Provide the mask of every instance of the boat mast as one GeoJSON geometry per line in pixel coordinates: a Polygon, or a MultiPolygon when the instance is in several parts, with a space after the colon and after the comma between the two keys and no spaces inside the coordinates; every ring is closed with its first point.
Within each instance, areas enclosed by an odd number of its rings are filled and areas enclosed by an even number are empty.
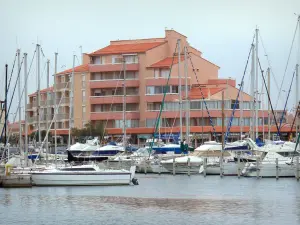
{"type": "Polygon", "coordinates": [[[188,50],[186,45],[184,48],[184,63],[185,81],[185,105],[186,127],[186,143],[188,147],[190,141],[189,138],[189,127],[190,129],[189,122],[189,104],[190,106],[189,101],[188,91],[189,93],[188,84],[188,67],[187,52],[188,50]]]}
{"type": "Polygon", "coordinates": [[[37,49],[37,73],[38,87],[36,99],[37,107],[37,113],[38,129],[38,139],[40,144],[41,142],[41,136],[40,119],[40,46],[38,43],[36,47],[37,49]]]}
{"type": "MultiPolygon", "coordinates": [[[[297,138],[298,128],[298,116],[297,114],[298,110],[297,108],[299,104],[299,97],[298,93],[299,83],[299,64],[297,64],[296,67],[296,85],[295,83],[296,89],[296,101],[295,108],[296,116],[295,114],[296,118],[296,136],[297,138]]],[[[300,35],[300,30],[299,32],[299,37],[300,35]]],[[[300,52],[300,49],[299,50],[300,52]]]]}
{"type": "MultiPolygon", "coordinates": [[[[21,104],[19,104],[18,108],[19,124],[18,122],[19,128],[19,146],[20,156],[23,152],[22,147],[22,133],[21,116],[21,104]]],[[[19,102],[21,102],[21,76],[18,80],[18,94],[19,102]]],[[[20,49],[17,49],[17,56],[18,62],[17,60],[18,66],[18,73],[19,73],[21,69],[20,58],[20,49]]]]}
{"type": "Polygon", "coordinates": [[[255,98],[256,102],[255,107],[255,138],[259,137],[258,136],[258,105],[259,107],[258,97],[259,93],[258,92],[258,33],[259,31],[257,27],[256,30],[256,45],[255,43],[256,48],[255,55],[256,53],[255,60],[256,63],[255,68],[256,69],[255,76],[256,74],[255,81],[255,98]]]}
{"type": "Polygon", "coordinates": [[[255,46],[256,45],[252,44],[252,54],[251,71],[251,85],[250,83],[251,89],[251,95],[253,100],[251,104],[250,105],[250,109],[252,113],[250,127],[250,136],[253,140],[254,138],[254,126],[255,128],[254,121],[254,117],[255,99],[254,83],[255,77],[255,63],[254,65],[255,59],[255,46]]]}
{"type": "Polygon", "coordinates": [[[24,53],[24,96],[24,104],[25,110],[24,114],[25,124],[25,133],[24,137],[25,145],[24,143],[25,157],[25,166],[28,166],[28,127],[27,118],[28,120],[27,111],[27,53],[24,53]]]}
{"type": "Polygon", "coordinates": [[[6,63],[5,68],[5,101],[4,105],[5,109],[5,113],[4,128],[4,142],[6,148],[7,140],[7,121],[8,117],[7,112],[7,102],[8,98],[7,100],[8,88],[8,66],[6,63]]]}
{"type": "Polygon", "coordinates": [[[180,45],[181,43],[181,39],[178,39],[178,70],[179,86],[178,88],[179,92],[179,100],[180,116],[180,144],[183,143],[182,126],[182,91],[181,87],[182,89],[182,84],[180,70],[181,53],[180,45]]]}
{"type": "MultiPolygon", "coordinates": [[[[49,112],[48,103],[48,92],[46,92],[46,113],[47,111],[46,120],[47,121],[46,124],[47,129],[51,129],[47,126],[49,125],[48,120],[48,119],[52,118],[48,116],[49,114],[50,116],[51,112],[49,112]]],[[[49,92],[49,81],[50,71],[49,69],[50,61],[48,58],[47,63],[47,89],[49,92]]],[[[46,141],[46,166],[48,166],[48,155],[49,149],[48,140],[48,136],[47,134],[46,141]]],[[[51,95],[51,92],[50,93],[51,95]]]]}
{"type": "Polygon", "coordinates": [[[126,149],[126,60],[124,54],[123,57],[123,70],[124,74],[123,79],[123,145],[125,151],[126,149]]]}
{"type": "Polygon", "coordinates": [[[73,55],[73,65],[72,72],[71,76],[69,80],[69,84],[71,82],[70,100],[70,104],[69,119],[69,127],[68,144],[68,149],[70,149],[71,143],[71,128],[73,128],[74,113],[73,110],[73,103],[74,87],[74,73],[75,63],[75,59],[76,55],[73,55]]]}
{"type": "MultiPolygon", "coordinates": [[[[57,59],[58,53],[55,53],[55,64],[54,71],[55,69],[54,74],[54,110],[56,114],[57,112],[57,105],[56,101],[57,96],[56,91],[57,90],[56,87],[56,82],[57,66],[57,59]]],[[[54,115],[54,137],[55,141],[54,139],[55,146],[54,144],[55,152],[55,164],[57,167],[57,132],[56,130],[57,128],[56,115],[54,115]]]]}
{"type": "MultiPolygon", "coordinates": [[[[271,136],[270,131],[271,123],[270,119],[271,121],[270,103],[268,100],[268,102],[268,139],[271,140],[271,136]]],[[[268,91],[267,89],[269,96],[270,94],[270,68],[267,69],[268,83],[268,91]]]]}
{"type": "Polygon", "coordinates": [[[242,80],[241,85],[241,94],[240,109],[240,140],[242,140],[243,130],[244,123],[243,116],[243,87],[244,83],[242,80]]]}
{"type": "MultiPolygon", "coordinates": [[[[298,107],[299,103],[299,89],[298,91],[299,85],[299,72],[300,56],[300,15],[298,15],[298,34],[299,38],[298,47],[298,62],[296,66],[296,103],[295,107],[298,107]]],[[[298,115],[296,115],[296,137],[297,137],[299,121],[298,115]]],[[[296,114],[297,112],[298,108],[297,110],[296,108],[296,114]]]]}

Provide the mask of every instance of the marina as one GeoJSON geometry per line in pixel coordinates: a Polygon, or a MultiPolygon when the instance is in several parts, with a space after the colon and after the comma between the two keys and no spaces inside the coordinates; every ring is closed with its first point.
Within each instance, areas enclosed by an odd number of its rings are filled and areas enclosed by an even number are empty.
{"type": "Polygon", "coordinates": [[[33,225],[41,223],[47,225],[58,223],[68,225],[73,223],[98,224],[115,224],[134,223],[139,224],[144,223],[149,225],[163,223],[168,225],[175,224],[194,224],[196,220],[198,224],[243,224],[247,225],[271,223],[275,225],[287,224],[296,225],[300,223],[300,216],[298,212],[300,204],[299,183],[292,179],[283,178],[278,181],[274,179],[261,179],[225,177],[221,179],[217,176],[209,176],[205,178],[201,176],[171,175],[146,175],[140,174],[136,176],[142,185],[136,186],[106,187],[37,187],[22,189],[0,189],[0,218],[3,224],[9,225],[16,224],[33,225]],[[72,218],[65,217],[72,214],[72,218]]]}
{"type": "Polygon", "coordinates": [[[289,225],[300,224],[300,98],[299,94],[300,56],[300,13],[294,11],[300,3],[295,0],[287,0],[294,3],[282,5],[277,2],[244,2],[240,5],[218,1],[156,2],[137,1],[99,2],[34,2],[29,1],[21,6],[13,1],[2,2],[4,19],[9,18],[9,28],[0,20],[4,32],[1,37],[0,72],[0,225],[98,224],[112,225],[135,224],[150,225],[235,224],[252,225],[256,224],[289,225]]]}

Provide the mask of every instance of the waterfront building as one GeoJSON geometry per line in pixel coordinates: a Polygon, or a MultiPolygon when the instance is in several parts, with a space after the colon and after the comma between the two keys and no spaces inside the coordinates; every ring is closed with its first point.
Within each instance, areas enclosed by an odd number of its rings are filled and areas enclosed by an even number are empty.
{"type": "MultiPolygon", "coordinates": [[[[222,120],[221,108],[222,102],[222,92],[224,92],[225,114],[225,127],[230,119],[239,88],[234,78],[219,78],[219,66],[206,59],[201,51],[194,48],[187,42],[187,37],[173,30],[165,30],[165,37],[145,39],[111,41],[109,45],[89,54],[83,54],[83,65],[74,67],[74,98],[70,98],[72,68],[55,74],[55,86],[41,91],[41,103],[39,108],[41,121],[41,129],[46,129],[48,120],[52,120],[54,111],[54,104],[60,104],[57,120],[57,134],[63,136],[68,134],[69,124],[70,102],[73,101],[73,113],[74,127],[81,128],[89,121],[93,123],[100,121],[104,122],[108,136],[121,137],[123,133],[123,84],[126,88],[126,133],[131,139],[132,143],[142,143],[152,135],[163,97],[164,86],[167,82],[171,67],[172,67],[163,110],[161,118],[160,133],[165,134],[172,133],[179,134],[179,74],[183,87],[185,83],[184,70],[184,47],[187,46],[189,58],[187,65],[188,76],[187,78],[189,93],[187,98],[184,93],[184,86],[181,90],[183,94],[183,106],[188,99],[190,103],[190,137],[199,142],[212,139],[213,131],[220,137],[222,120]],[[176,56],[172,58],[179,38],[181,47],[180,51],[181,57],[176,56]],[[124,81],[123,60],[125,60],[126,78],[124,81]],[[202,99],[202,93],[205,100],[209,113],[207,111],[202,99]],[[215,128],[210,125],[210,118],[215,128]],[[53,98],[56,91],[56,99],[53,98]]],[[[253,99],[249,94],[241,92],[239,100],[232,123],[230,140],[240,139],[240,127],[243,120],[243,133],[249,133],[252,113],[250,106],[253,99]]],[[[37,131],[37,113],[36,92],[29,96],[29,102],[27,109],[29,116],[29,132],[37,131]]],[[[259,109],[259,123],[258,132],[261,133],[265,124],[264,131],[267,136],[268,111],[259,109]]],[[[285,124],[282,128],[282,132],[286,135],[291,130],[289,125],[285,124]]],[[[276,134],[276,128],[273,123],[271,130],[272,134],[276,134]]],[[[282,111],[278,110],[276,114],[277,118],[281,117],[282,111]]],[[[183,133],[186,131],[185,122],[183,117],[183,133]]],[[[185,107],[182,116],[185,117],[185,107]]],[[[259,100],[257,106],[261,108],[259,100]]],[[[53,133],[54,124],[51,129],[53,133]]]]}

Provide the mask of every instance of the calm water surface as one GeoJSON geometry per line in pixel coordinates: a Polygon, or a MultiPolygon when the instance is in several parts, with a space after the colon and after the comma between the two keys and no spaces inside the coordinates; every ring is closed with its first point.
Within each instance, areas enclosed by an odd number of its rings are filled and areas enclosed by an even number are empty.
{"type": "Polygon", "coordinates": [[[300,183],[293,179],[281,179],[277,181],[273,179],[260,179],[228,177],[221,179],[217,176],[205,178],[201,176],[138,175],[140,186],[106,187],[37,187],[25,189],[0,189],[0,224],[44,225],[55,224],[66,225],[83,224],[87,225],[92,224],[122,225],[127,224],[160,225],[199,224],[236,224],[251,225],[255,224],[288,225],[300,224],[300,183]]]}

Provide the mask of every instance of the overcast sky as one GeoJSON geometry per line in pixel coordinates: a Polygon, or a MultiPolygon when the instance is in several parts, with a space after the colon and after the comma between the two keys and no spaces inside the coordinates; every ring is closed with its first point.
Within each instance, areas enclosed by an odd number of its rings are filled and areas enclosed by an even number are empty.
{"type": "MultiPolygon", "coordinates": [[[[27,51],[29,64],[37,42],[41,44],[45,57],[42,56],[42,88],[46,87],[45,62],[49,58],[51,62],[51,73],[53,73],[54,61],[54,52],[58,51],[59,55],[58,64],[59,71],[72,66],[72,56],[75,52],[80,60],[80,52],[79,45],[83,47],[83,52],[89,52],[99,49],[108,45],[110,40],[163,37],[165,28],[173,29],[187,36],[190,44],[203,52],[203,57],[220,66],[219,76],[236,78],[238,84],[241,79],[256,26],[258,26],[274,73],[279,86],[283,76],[298,17],[293,13],[300,13],[300,0],[187,0],[183,1],[165,0],[154,0],[150,1],[138,0],[115,1],[93,0],[86,1],[74,0],[53,0],[49,1],[33,0],[0,0],[0,26],[1,30],[0,41],[1,54],[0,55],[1,75],[0,89],[4,89],[4,64],[8,63],[10,72],[16,49],[21,48],[22,54],[27,51]]],[[[297,35],[288,68],[283,90],[288,90],[296,62],[297,51],[300,41],[299,35],[297,35]]],[[[29,92],[34,92],[36,88],[35,63],[30,76],[29,92]]],[[[267,61],[261,43],[259,47],[259,53],[264,69],[268,67],[267,61]]],[[[272,99],[275,105],[278,91],[272,78],[272,99]]],[[[289,109],[295,102],[295,92],[293,87],[289,103],[289,109]]],[[[249,75],[245,79],[245,90],[249,91],[250,86],[249,75]]],[[[279,103],[283,106],[283,100],[279,103]]]]}

